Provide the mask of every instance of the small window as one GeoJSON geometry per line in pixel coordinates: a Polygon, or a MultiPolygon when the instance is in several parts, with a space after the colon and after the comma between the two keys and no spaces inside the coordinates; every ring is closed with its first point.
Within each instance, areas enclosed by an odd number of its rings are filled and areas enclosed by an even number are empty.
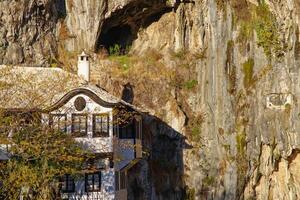
{"type": "Polygon", "coordinates": [[[88,59],[90,58],[86,57],[86,61],[90,60],[88,59]]]}
{"type": "Polygon", "coordinates": [[[84,56],[81,56],[80,59],[82,62],[84,60],[84,56]]]}
{"type": "Polygon", "coordinates": [[[82,97],[80,96],[76,98],[74,102],[75,109],[78,111],[83,111],[85,109],[86,105],[86,100],[82,97]]]}
{"type": "Polygon", "coordinates": [[[119,132],[119,138],[122,139],[133,139],[134,137],[134,127],[133,123],[129,123],[131,124],[122,125],[124,126],[120,125],[119,132]]]}
{"type": "Polygon", "coordinates": [[[83,137],[87,135],[87,115],[85,114],[72,114],[72,134],[76,137],[83,137]]]}
{"type": "Polygon", "coordinates": [[[85,186],[86,192],[90,192],[99,191],[101,190],[101,173],[99,170],[98,172],[87,174],[85,176],[85,186]]]}
{"type": "Polygon", "coordinates": [[[93,115],[93,137],[109,137],[109,115],[107,114],[97,114],[93,115]]]}
{"type": "Polygon", "coordinates": [[[50,114],[50,122],[49,120],[50,125],[54,130],[63,132],[67,132],[67,118],[66,114],[50,114]]]}
{"type": "Polygon", "coordinates": [[[62,177],[60,183],[61,181],[60,185],[61,183],[61,191],[64,193],[71,193],[75,191],[75,183],[74,178],[70,175],[66,174],[68,175],[65,175],[62,177]]]}

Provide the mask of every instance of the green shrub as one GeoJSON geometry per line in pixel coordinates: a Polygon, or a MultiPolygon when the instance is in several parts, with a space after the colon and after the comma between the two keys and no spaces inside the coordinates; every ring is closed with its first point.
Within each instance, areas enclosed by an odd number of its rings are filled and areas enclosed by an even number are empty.
{"type": "Polygon", "coordinates": [[[253,72],[254,64],[254,60],[250,58],[250,59],[247,60],[243,65],[244,81],[244,86],[245,88],[249,88],[252,85],[253,81],[253,76],[254,70],[253,72]]]}
{"type": "Polygon", "coordinates": [[[192,89],[196,87],[198,83],[198,81],[193,79],[193,80],[186,81],[184,84],[184,87],[188,89],[192,89]]]}
{"type": "Polygon", "coordinates": [[[276,18],[270,10],[267,4],[263,1],[261,1],[258,6],[254,7],[248,7],[249,17],[239,20],[240,29],[237,41],[242,44],[246,44],[247,41],[253,38],[254,29],[257,34],[257,42],[258,46],[263,48],[265,54],[270,61],[273,55],[278,59],[282,58],[284,55],[285,48],[284,42],[280,40],[279,29],[276,18]]]}
{"type": "Polygon", "coordinates": [[[195,200],[195,194],[196,192],[194,188],[190,189],[191,188],[187,188],[185,192],[185,195],[184,200],[195,200]]]}
{"type": "Polygon", "coordinates": [[[214,177],[210,176],[205,177],[202,181],[203,181],[203,185],[207,187],[210,186],[212,186],[215,182],[215,181],[214,177]]]}
{"type": "Polygon", "coordinates": [[[116,44],[114,46],[110,46],[109,49],[109,54],[112,55],[116,56],[120,55],[121,51],[121,49],[120,45],[116,44]]]}
{"type": "Polygon", "coordinates": [[[192,117],[189,120],[187,128],[187,132],[192,140],[198,142],[201,140],[201,129],[203,124],[205,120],[206,114],[204,113],[200,113],[199,115],[192,117]]]}
{"type": "Polygon", "coordinates": [[[257,34],[258,40],[258,46],[262,47],[264,50],[264,52],[269,59],[271,59],[273,53],[278,59],[284,55],[284,47],[281,42],[279,36],[279,29],[276,20],[275,16],[273,15],[269,9],[268,5],[264,2],[263,2],[259,4],[259,5],[256,9],[256,17],[257,17],[255,21],[255,30],[257,34]]]}
{"type": "Polygon", "coordinates": [[[250,40],[253,36],[253,28],[254,30],[253,24],[250,20],[250,22],[248,21],[242,21],[240,24],[240,29],[239,34],[237,38],[237,42],[238,42],[245,45],[248,40],[250,40]]]}
{"type": "Polygon", "coordinates": [[[243,155],[245,154],[246,140],[246,134],[244,133],[240,133],[236,135],[236,143],[238,154],[243,155]]]}

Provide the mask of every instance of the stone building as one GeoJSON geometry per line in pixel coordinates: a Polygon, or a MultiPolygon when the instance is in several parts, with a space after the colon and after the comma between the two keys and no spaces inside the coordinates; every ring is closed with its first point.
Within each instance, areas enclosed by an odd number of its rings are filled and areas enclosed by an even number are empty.
{"type": "MultiPolygon", "coordinates": [[[[63,199],[127,199],[127,171],[139,161],[142,157],[142,112],[130,104],[111,95],[103,89],[98,86],[89,83],[90,69],[89,56],[83,52],[78,58],[78,74],[76,75],[58,68],[20,67],[22,66],[0,66],[1,74],[0,82],[5,82],[8,86],[1,89],[0,94],[1,101],[5,102],[3,109],[16,113],[23,112],[39,112],[41,122],[50,126],[57,130],[65,132],[74,136],[76,141],[80,143],[95,154],[95,158],[92,164],[96,170],[96,172],[85,174],[83,178],[78,180],[67,174],[61,178],[61,194],[63,199]],[[122,122],[118,122],[120,113],[129,113],[129,117],[122,122]]],[[[4,153],[6,149],[2,148],[1,154],[2,160],[8,159],[4,153]]]]}

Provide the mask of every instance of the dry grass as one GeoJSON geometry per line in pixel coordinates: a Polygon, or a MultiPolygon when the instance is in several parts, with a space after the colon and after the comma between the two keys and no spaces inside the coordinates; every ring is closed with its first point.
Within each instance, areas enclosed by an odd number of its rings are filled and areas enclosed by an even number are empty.
{"type": "Polygon", "coordinates": [[[71,36],[68,29],[67,25],[63,22],[62,21],[59,33],[59,40],[65,40],[70,38],[71,36]]]}
{"type": "Polygon", "coordinates": [[[105,66],[95,70],[95,73],[104,74],[106,78],[111,77],[108,84],[107,81],[99,82],[104,88],[107,83],[107,88],[111,88],[111,85],[118,83],[120,86],[129,82],[134,86],[134,102],[137,106],[141,102],[150,109],[159,110],[158,106],[167,104],[165,103],[174,98],[172,92],[181,92],[187,94],[193,92],[198,86],[197,77],[197,73],[195,73],[195,59],[192,54],[179,52],[175,57],[171,55],[163,55],[159,52],[151,48],[150,50],[139,56],[133,55],[113,56],[109,56],[106,61],[102,59],[102,62],[105,62],[105,66]],[[107,62],[108,59],[111,62],[107,62]]]}

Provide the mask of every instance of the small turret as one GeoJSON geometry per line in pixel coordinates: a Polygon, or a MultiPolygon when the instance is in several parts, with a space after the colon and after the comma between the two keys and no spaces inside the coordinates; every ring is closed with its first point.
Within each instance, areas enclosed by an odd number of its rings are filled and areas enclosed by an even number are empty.
{"type": "Polygon", "coordinates": [[[89,56],[83,51],[78,57],[78,76],[82,77],[84,80],[89,81],[90,79],[90,69],[89,56]]]}

